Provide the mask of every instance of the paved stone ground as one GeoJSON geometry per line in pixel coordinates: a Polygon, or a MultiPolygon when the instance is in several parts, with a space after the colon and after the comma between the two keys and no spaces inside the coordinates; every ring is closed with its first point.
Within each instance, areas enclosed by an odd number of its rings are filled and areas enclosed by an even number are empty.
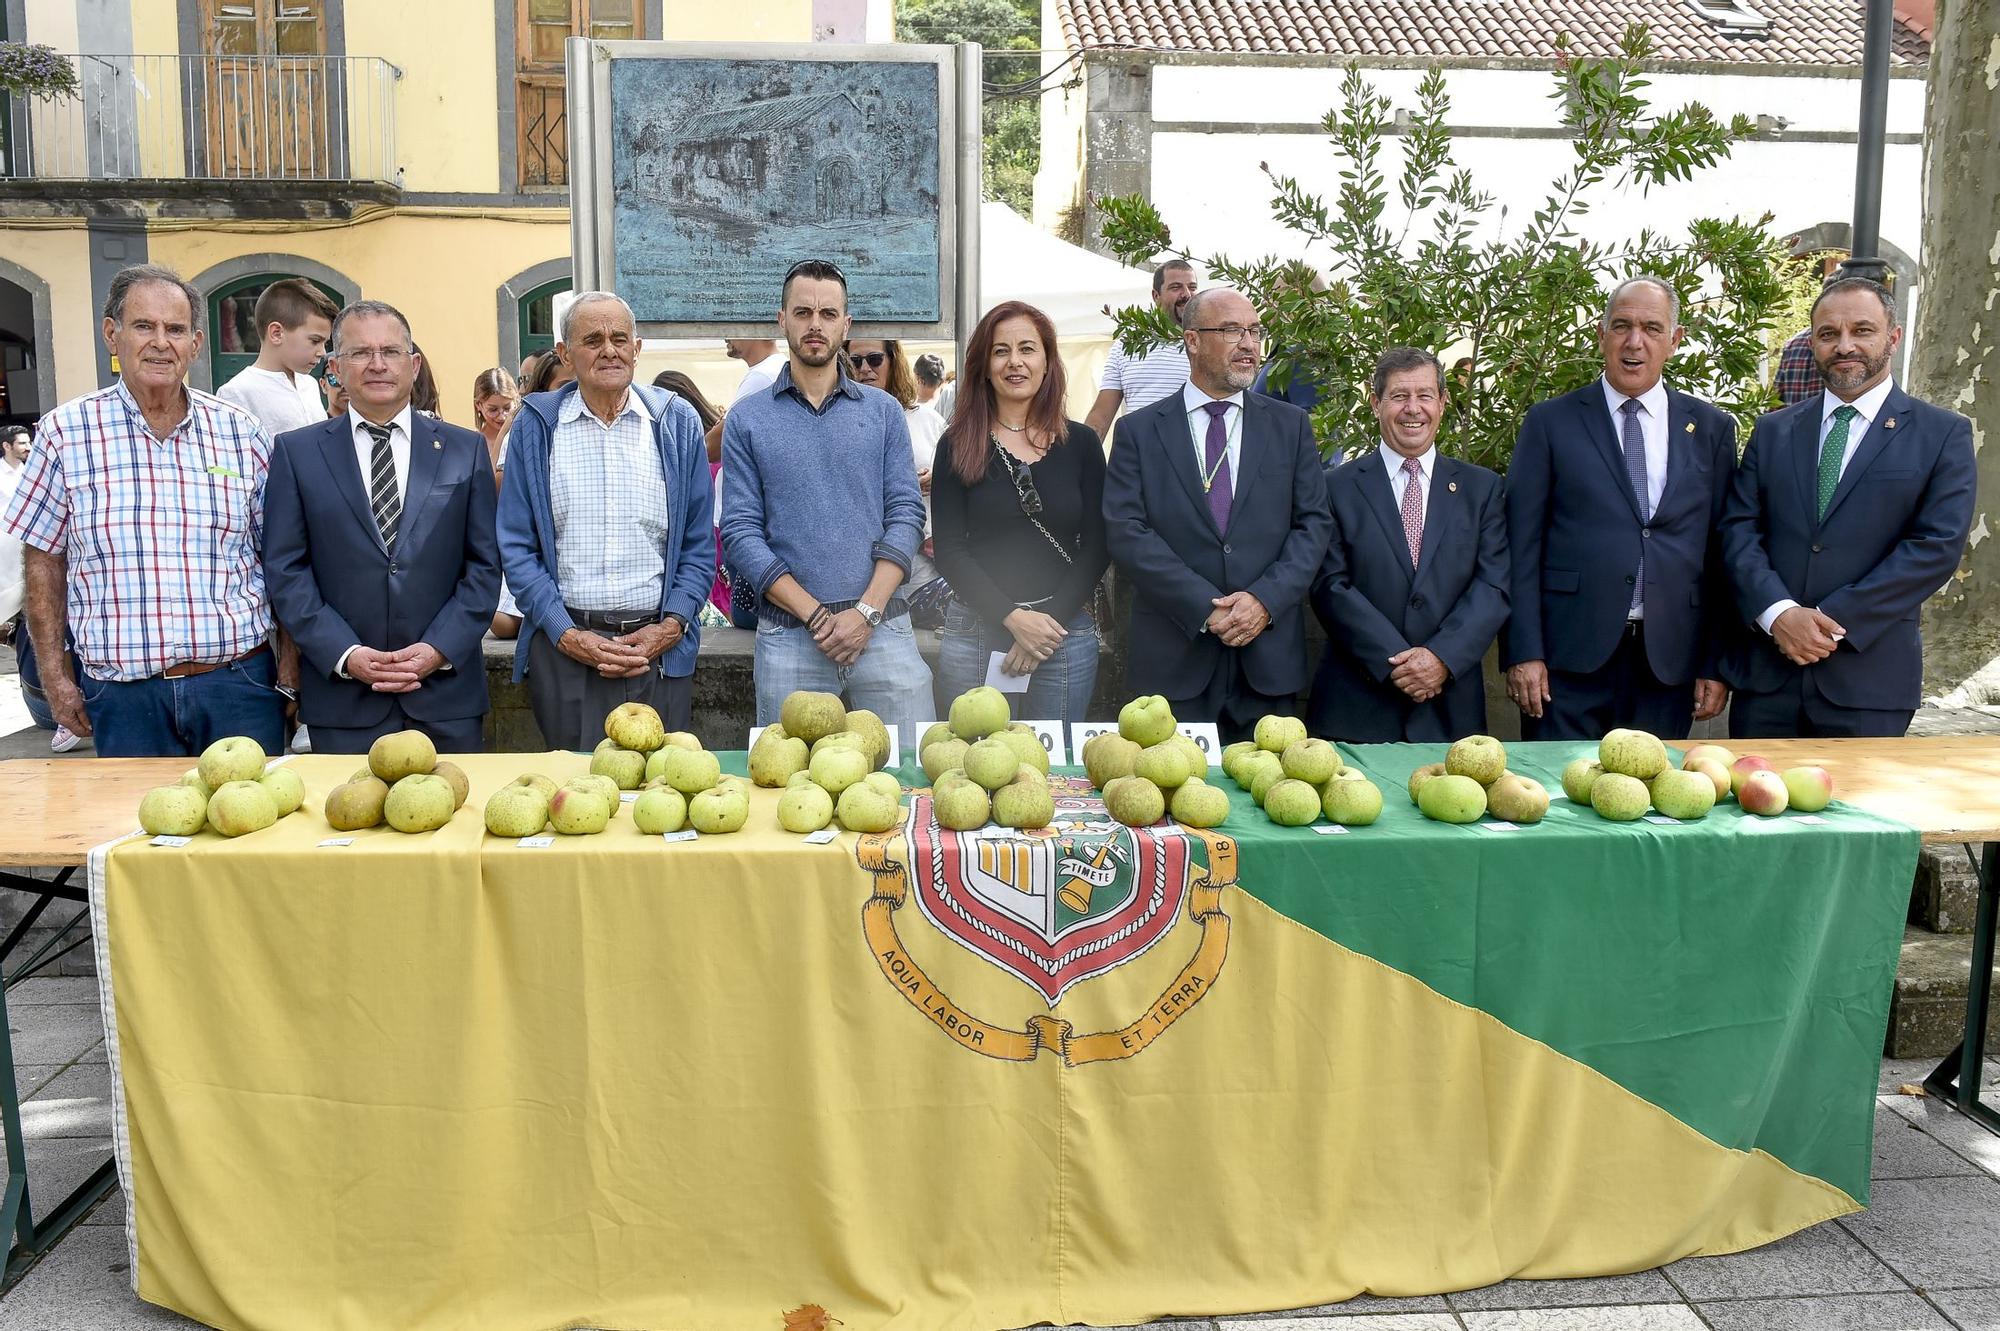
{"type": "MultiPolygon", "coordinates": [[[[1481,1290],[1421,1299],[1358,1299],[1342,1305],[1155,1325],[1186,1331],[1746,1331],[2000,1331],[2000,1139],[1926,1099],[1898,1095],[1900,1085],[1921,1081],[1928,1063],[1888,1061],[1882,1064],[1870,1210],[1742,1255],[1681,1261],[1654,1271],[1612,1278],[1554,1282],[1508,1282],[1481,1290]]],[[[31,979],[7,996],[35,1196],[50,1207],[109,1155],[110,1090],[95,981],[84,976],[31,979]]],[[[197,1325],[133,1297],[123,1241],[124,1199],[114,1191],[0,1302],[0,1331],[109,1331],[197,1325]]],[[[2000,1087],[2000,1065],[1989,1065],[1986,1084],[2000,1087]]]]}

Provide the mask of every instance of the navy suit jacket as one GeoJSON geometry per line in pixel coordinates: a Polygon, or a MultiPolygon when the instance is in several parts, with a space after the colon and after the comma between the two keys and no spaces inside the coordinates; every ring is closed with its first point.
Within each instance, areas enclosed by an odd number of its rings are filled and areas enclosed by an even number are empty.
{"type": "Polygon", "coordinates": [[[1381,453],[1372,450],[1330,474],[1327,485],[1333,520],[1332,538],[1312,590],[1312,603],[1329,638],[1312,691],[1307,720],[1312,734],[1353,742],[1452,741],[1488,728],[1482,658],[1509,615],[1509,567],[1502,479],[1490,470],[1440,455],[1435,459],[1419,562],[1414,568],[1381,453]],[[1389,658],[1411,647],[1429,647],[1451,674],[1439,696],[1419,705],[1391,683],[1389,658]]]}
{"type": "Polygon", "coordinates": [[[1719,525],[1735,460],[1735,423],[1728,414],[1698,398],[1669,389],[1667,477],[1652,519],[1642,520],[1599,379],[1578,390],[1532,406],[1524,419],[1507,473],[1506,502],[1513,585],[1510,622],[1501,642],[1504,667],[1540,659],[1556,670],[1585,675],[1609,662],[1625,629],[1642,548],[1644,552],[1646,653],[1654,675],[1664,684],[1690,684],[1697,678],[1720,678],[1720,658],[1736,627],[1721,557],[1719,525]]]}
{"type": "Polygon", "coordinates": [[[1918,621],[1921,604],[1950,580],[1963,556],[1974,511],[1975,465],[1970,422],[1959,414],[1916,400],[1895,386],[1848,463],[1823,519],[1817,516],[1817,468],[1823,400],[1820,394],[1760,418],[1733,484],[1722,529],[1737,605],[1752,625],[1732,653],[1725,678],[1734,687],[1755,692],[1775,692],[1803,669],[1825,698],[1842,707],[1914,710],[1920,703],[1923,653],[1918,621]],[[1821,610],[1846,629],[1846,637],[1826,660],[1802,669],[1788,660],[1753,621],[1774,603],[1787,598],[1821,610]]]}
{"type": "Polygon", "coordinates": [[[1303,688],[1307,677],[1303,605],[1326,548],[1330,527],[1322,462],[1305,411],[1252,392],[1244,395],[1239,467],[1227,531],[1218,531],[1203,491],[1180,391],[1121,419],[1107,463],[1103,502],[1109,550],[1134,594],[1126,664],[1128,693],[1188,698],[1206,689],[1228,652],[1239,651],[1248,684],[1260,694],[1291,695],[1303,688]],[[1229,648],[1203,629],[1217,598],[1242,589],[1251,592],[1272,616],[1273,624],[1243,648],[1229,648]]]}
{"type": "Polygon", "coordinates": [[[413,411],[409,474],[395,548],[385,548],[376,525],[347,414],[282,434],[275,440],[266,488],[264,561],[267,588],[277,619],[299,646],[302,657],[299,720],[308,725],[355,728],[379,724],[397,701],[408,715],[427,720],[451,720],[484,715],[488,702],[482,643],[498,601],[500,570],[495,524],[496,487],[487,447],[481,435],[413,411]],[[398,650],[420,640],[437,649],[448,662],[407,695],[384,694],[333,673],[343,652],[357,644],[381,650],[398,650]]]}

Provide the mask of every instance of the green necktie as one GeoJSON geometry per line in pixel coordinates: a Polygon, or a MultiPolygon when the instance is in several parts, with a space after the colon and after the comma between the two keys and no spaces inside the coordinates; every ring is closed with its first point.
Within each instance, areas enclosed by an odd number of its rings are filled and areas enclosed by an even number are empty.
{"type": "Polygon", "coordinates": [[[1819,462],[1817,507],[1819,519],[1823,519],[1838,485],[1851,422],[1859,413],[1852,405],[1843,405],[1834,412],[1832,425],[1822,446],[1819,462]]]}

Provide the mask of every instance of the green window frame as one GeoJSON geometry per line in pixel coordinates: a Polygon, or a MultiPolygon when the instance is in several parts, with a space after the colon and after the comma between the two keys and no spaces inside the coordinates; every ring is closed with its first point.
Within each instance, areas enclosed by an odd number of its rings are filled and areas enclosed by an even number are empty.
{"type": "Polygon", "coordinates": [[[523,361],[531,355],[551,349],[557,340],[553,312],[554,296],[572,289],[572,279],[563,277],[536,287],[523,294],[518,303],[518,322],[520,354],[523,361]]]}

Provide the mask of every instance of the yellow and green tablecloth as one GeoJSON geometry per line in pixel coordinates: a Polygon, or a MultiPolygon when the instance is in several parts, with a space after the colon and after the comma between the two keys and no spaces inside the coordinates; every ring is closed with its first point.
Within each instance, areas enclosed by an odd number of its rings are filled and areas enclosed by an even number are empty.
{"type": "MultiPolygon", "coordinates": [[[[1388,795],[1380,823],[1340,835],[1275,827],[1241,795],[1219,836],[1107,833],[1079,800],[1042,851],[1017,839],[896,834],[809,845],[775,827],[775,792],[758,791],[745,832],[670,844],[630,826],[537,849],[485,835],[477,811],[488,792],[525,770],[573,776],[588,758],[569,754],[468,757],[473,799],[448,828],[420,837],[374,829],[337,848],[317,808],[355,759],[298,758],[308,806],[265,833],[168,849],[130,840],[93,857],[92,900],[117,1089],[118,1147],[138,1295],[222,1328],[524,1331],[570,1327],[775,1331],[797,1305],[819,1304],[851,1330],[971,1331],[1048,1321],[1111,1324],[1467,1288],[1506,1278],[1600,1275],[1761,1244],[1866,1204],[1875,1080],[1917,835],[1853,808],[1765,821],[1724,806],[1699,825],[1610,824],[1559,799],[1542,825],[1509,832],[1424,822],[1400,790],[1427,747],[1349,749],[1388,795]],[[1019,923],[1060,883],[1055,973],[1019,923]]],[[[1577,746],[1521,745],[1510,764],[1549,783],[1577,746]]]]}

